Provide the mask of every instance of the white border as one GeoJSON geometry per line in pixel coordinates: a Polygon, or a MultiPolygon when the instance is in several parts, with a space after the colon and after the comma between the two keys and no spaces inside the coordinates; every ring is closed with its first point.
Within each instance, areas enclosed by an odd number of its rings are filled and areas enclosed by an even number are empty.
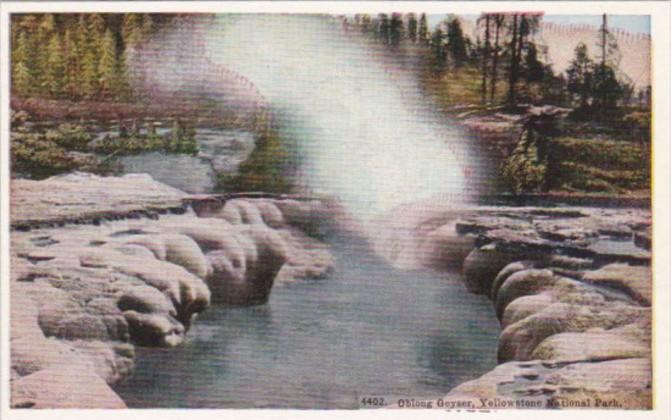
{"type": "Polygon", "coordinates": [[[378,419],[383,418],[441,419],[451,416],[467,419],[486,416],[487,413],[449,412],[438,410],[361,410],[357,411],[283,410],[15,410],[9,410],[9,334],[8,327],[9,255],[8,251],[9,143],[9,68],[9,50],[8,19],[11,12],[123,12],[312,13],[347,14],[351,13],[410,12],[477,14],[483,11],[543,11],[547,14],[616,14],[651,15],[654,138],[653,145],[653,206],[654,228],[653,246],[654,292],[653,298],[654,318],[654,411],[560,411],[550,410],[500,411],[488,413],[497,419],[534,419],[541,416],[549,420],[563,417],[618,420],[652,419],[671,420],[671,351],[671,259],[670,235],[671,231],[671,131],[670,127],[671,113],[670,99],[671,2],[539,2],[272,2],[4,2],[0,2],[0,94],[1,98],[0,141],[0,250],[1,307],[0,350],[2,366],[0,373],[0,419],[44,418],[51,419],[95,418],[99,420],[113,418],[176,419],[209,418],[320,419],[329,417],[378,419]]]}

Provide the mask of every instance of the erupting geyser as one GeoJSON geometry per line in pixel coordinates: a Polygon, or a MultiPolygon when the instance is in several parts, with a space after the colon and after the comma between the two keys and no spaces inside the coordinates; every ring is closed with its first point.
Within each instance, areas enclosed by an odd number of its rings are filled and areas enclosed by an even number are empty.
{"type": "MultiPolygon", "coordinates": [[[[466,193],[473,194],[465,179],[464,169],[469,159],[464,139],[457,130],[446,128],[422,97],[412,66],[400,64],[408,51],[392,52],[362,36],[357,29],[346,30],[336,18],[324,16],[258,15],[224,15],[204,18],[189,31],[176,29],[173,37],[162,36],[162,45],[173,38],[173,54],[154,54],[149,73],[143,75],[145,82],[150,81],[155,89],[172,90],[191,88],[199,84],[209,92],[224,90],[223,97],[235,97],[239,103],[263,101],[281,130],[283,138],[300,157],[300,183],[311,192],[337,196],[353,214],[365,220],[405,203],[436,196],[458,205],[466,193]],[[252,99],[244,94],[244,89],[218,86],[217,78],[204,75],[213,67],[221,68],[258,95],[252,99]]],[[[147,58],[139,54],[137,62],[146,64],[147,58]]]]}

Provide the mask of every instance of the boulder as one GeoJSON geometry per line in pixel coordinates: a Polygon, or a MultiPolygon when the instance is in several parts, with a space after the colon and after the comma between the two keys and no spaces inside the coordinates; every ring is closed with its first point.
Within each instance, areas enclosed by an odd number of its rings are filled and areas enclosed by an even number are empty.
{"type": "Polygon", "coordinates": [[[223,209],[223,214],[227,213],[227,208],[231,208],[228,213],[232,213],[237,212],[239,215],[239,219],[237,216],[228,221],[233,224],[238,224],[238,219],[241,224],[263,224],[264,222],[261,213],[254,203],[243,199],[235,199],[227,202],[223,209]]]}
{"type": "Polygon", "coordinates": [[[605,266],[597,270],[588,272],[583,275],[583,280],[590,282],[596,285],[611,287],[625,292],[638,302],[646,306],[650,306],[652,301],[652,273],[649,266],[633,266],[621,263],[613,263],[605,266]]]}
{"type": "Polygon", "coordinates": [[[114,384],[130,375],[134,364],[133,359],[135,354],[133,345],[126,343],[122,343],[106,342],[91,340],[78,340],[69,342],[72,347],[76,348],[78,352],[88,358],[91,362],[96,373],[109,384],[114,384]]]}
{"type": "Polygon", "coordinates": [[[128,244],[133,244],[142,246],[146,248],[152,252],[156,258],[161,260],[165,260],[167,253],[163,239],[157,235],[136,235],[127,241],[128,244]]]}
{"type": "Polygon", "coordinates": [[[508,304],[521,297],[538,293],[553,286],[558,280],[551,270],[543,269],[528,269],[515,272],[509,276],[498,290],[495,297],[494,302],[497,316],[501,319],[508,304]]]}
{"type": "Polygon", "coordinates": [[[165,259],[165,250],[160,251],[157,248],[156,253],[143,245],[137,244],[128,243],[121,246],[114,248],[118,251],[124,254],[149,259],[154,258],[165,259]]]}
{"type": "Polygon", "coordinates": [[[519,297],[506,307],[500,323],[502,329],[503,329],[536,313],[541,311],[548,306],[556,302],[556,299],[552,293],[545,292],[537,294],[519,297]]]}
{"type": "Polygon", "coordinates": [[[328,245],[306,235],[296,228],[287,227],[277,231],[284,242],[285,246],[287,261],[282,267],[275,280],[275,283],[292,283],[298,281],[320,279],[324,278],[335,269],[335,260],[329,249],[328,245]]]}
{"type": "Polygon", "coordinates": [[[304,232],[311,235],[317,233],[322,225],[332,221],[333,211],[321,201],[317,200],[303,201],[292,199],[282,199],[280,200],[274,200],[274,203],[281,212],[285,223],[291,225],[300,229],[304,232]]]}
{"type": "Polygon", "coordinates": [[[649,357],[651,353],[650,344],[640,340],[620,328],[611,330],[592,330],[580,333],[560,333],[545,339],[536,347],[531,356],[532,359],[564,361],[591,361],[649,357]]]}
{"type": "Polygon", "coordinates": [[[192,239],[197,243],[204,253],[213,250],[224,248],[229,243],[227,238],[234,234],[234,230],[232,224],[223,219],[213,218],[180,217],[182,218],[167,219],[163,222],[166,230],[186,235],[192,239]]]}
{"type": "Polygon", "coordinates": [[[475,249],[470,252],[463,263],[463,270],[465,283],[466,287],[470,292],[478,294],[490,294],[493,282],[499,272],[507,265],[517,259],[509,253],[501,251],[490,245],[475,249]]]}
{"type": "Polygon", "coordinates": [[[188,324],[193,314],[202,311],[209,305],[210,293],[205,283],[198,277],[190,273],[180,266],[167,262],[154,259],[149,260],[125,255],[121,258],[104,252],[103,256],[111,268],[122,273],[141,279],[144,283],[164,293],[173,304],[178,314],[177,318],[184,323],[188,324]]]}
{"type": "Polygon", "coordinates": [[[196,242],[188,236],[179,234],[162,234],[161,237],[165,245],[166,253],[165,259],[171,263],[179,265],[183,267],[188,271],[202,279],[206,279],[210,274],[212,269],[209,265],[203,253],[196,242]]]}
{"type": "Polygon", "coordinates": [[[54,365],[66,365],[81,355],[71,346],[67,345],[64,341],[53,338],[47,338],[43,336],[26,336],[10,341],[11,351],[11,367],[16,371],[19,376],[26,376],[54,365]]]}
{"type": "Polygon", "coordinates": [[[601,408],[652,409],[652,367],[650,358],[628,358],[592,363],[572,363],[561,368],[553,378],[560,391],[553,399],[555,403],[564,404],[570,408],[571,401],[589,398],[592,408],[601,408]]]}
{"type": "Polygon", "coordinates": [[[505,266],[496,276],[492,285],[491,290],[490,299],[495,300],[499,290],[502,284],[513,274],[520,271],[532,268],[536,268],[539,264],[532,260],[522,260],[513,262],[505,266]]]}
{"type": "Polygon", "coordinates": [[[142,313],[152,313],[176,316],[177,312],[171,301],[161,292],[157,289],[149,286],[138,286],[125,290],[118,300],[117,305],[121,311],[133,310],[142,313]]]}
{"type": "Polygon", "coordinates": [[[73,364],[54,365],[18,379],[12,383],[11,392],[11,408],[56,409],[114,409],[127,408],[123,401],[93,369],[90,361],[80,359],[79,363],[73,364]]]}
{"type": "Polygon", "coordinates": [[[131,336],[134,342],[141,345],[159,347],[175,347],[183,341],[185,331],[185,327],[173,317],[150,313],[150,314],[141,313],[133,310],[122,312],[128,323],[131,336]]]}
{"type": "Polygon", "coordinates": [[[500,362],[515,360],[523,361],[532,359],[532,355],[537,346],[545,339],[553,335],[565,332],[583,332],[593,328],[610,329],[635,322],[646,315],[646,309],[629,305],[622,302],[608,302],[607,304],[589,305],[582,303],[568,303],[560,301],[547,306],[538,312],[506,327],[501,334],[499,342],[498,357],[500,362]]]}
{"type": "Polygon", "coordinates": [[[462,384],[453,389],[443,398],[443,402],[471,402],[472,408],[481,408],[483,399],[498,404],[497,408],[519,408],[517,404],[525,404],[529,408],[575,409],[650,409],[652,405],[652,372],[650,360],[645,358],[630,358],[618,360],[571,363],[537,361],[504,363],[479,378],[462,384]]]}
{"type": "Polygon", "coordinates": [[[284,226],[284,217],[282,213],[276,205],[272,201],[268,200],[257,200],[255,204],[257,208],[260,213],[264,223],[271,228],[278,229],[284,226]]]}
{"type": "Polygon", "coordinates": [[[278,233],[262,225],[249,225],[246,232],[240,231],[236,237],[238,242],[237,246],[210,252],[206,255],[213,268],[213,274],[207,279],[214,301],[230,304],[258,304],[266,302],[276,276],[287,258],[284,243],[278,233]],[[239,261],[242,254],[243,261],[239,261]]]}
{"type": "Polygon", "coordinates": [[[417,252],[419,261],[425,266],[441,270],[452,269],[461,269],[465,259],[469,253],[473,250],[475,239],[473,236],[462,236],[457,234],[455,228],[454,224],[446,224],[428,233],[424,238],[417,252]]]}

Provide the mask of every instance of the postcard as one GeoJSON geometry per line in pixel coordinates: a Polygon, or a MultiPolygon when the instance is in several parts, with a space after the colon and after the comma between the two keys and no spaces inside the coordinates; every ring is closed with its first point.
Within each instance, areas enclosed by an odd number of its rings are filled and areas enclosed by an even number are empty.
{"type": "Polygon", "coordinates": [[[31,3],[9,2],[2,4],[2,394],[2,418],[68,418],[80,416],[162,418],[404,417],[409,418],[578,416],[582,418],[662,419],[671,414],[669,400],[669,207],[669,3],[471,2],[203,2],[133,2],[31,3]]]}

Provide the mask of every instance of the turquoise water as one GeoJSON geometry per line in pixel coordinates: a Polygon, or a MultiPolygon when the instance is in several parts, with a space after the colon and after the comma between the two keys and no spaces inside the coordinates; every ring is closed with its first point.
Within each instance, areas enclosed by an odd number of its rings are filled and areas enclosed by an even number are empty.
{"type": "Polygon", "coordinates": [[[496,347],[499,328],[489,301],[485,297],[471,295],[462,286],[457,274],[448,275],[425,271],[404,271],[396,269],[371,253],[358,240],[340,238],[331,242],[337,259],[335,271],[326,279],[276,286],[267,305],[241,308],[212,307],[199,317],[190,331],[184,344],[174,349],[138,348],[136,370],[126,383],[117,386],[117,390],[130,407],[251,408],[358,408],[362,397],[383,396],[388,404],[401,397],[428,398],[443,396],[450,388],[491,370],[496,365],[496,347]]]}

